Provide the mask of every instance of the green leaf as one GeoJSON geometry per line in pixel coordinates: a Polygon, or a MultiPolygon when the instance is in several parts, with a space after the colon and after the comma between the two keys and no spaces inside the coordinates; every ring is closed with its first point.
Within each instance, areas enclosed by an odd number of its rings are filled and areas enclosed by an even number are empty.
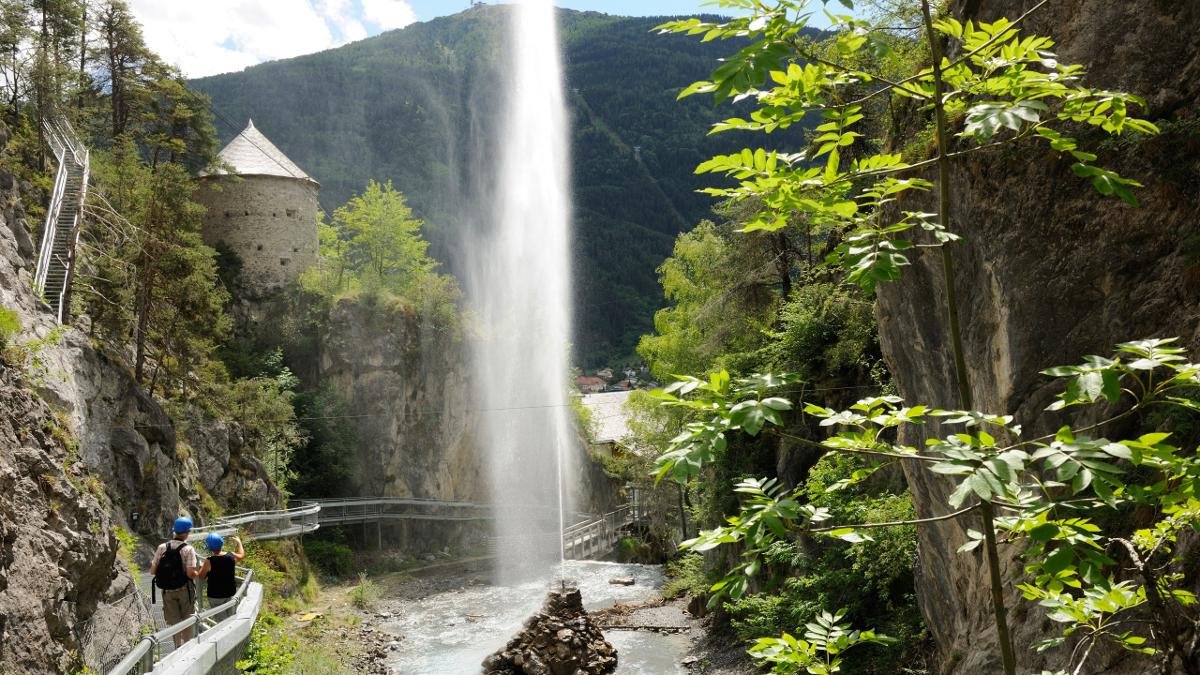
{"type": "Polygon", "coordinates": [[[975,549],[983,543],[983,539],[975,539],[969,541],[957,548],[956,552],[961,553],[968,552],[975,549]]]}
{"type": "Polygon", "coordinates": [[[830,536],[852,543],[860,543],[866,541],[875,541],[870,535],[857,531],[852,528],[839,528],[826,533],[830,536]]]}
{"type": "Polygon", "coordinates": [[[972,492],[972,488],[969,482],[965,480],[957,486],[948,499],[948,503],[955,508],[960,508],[967,498],[972,492]]]}
{"type": "Polygon", "coordinates": [[[1041,568],[1048,574],[1055,576],[1071,567],[1074,560],[1072,549],[1064,547],[1056,550],[1045,558],[1041,568]]]}
{"type": "Polygon", "coordinates": [[[1054,538],[1060,531],[1059,526],[1053,523],[1044,523],[1030,530],[1028,534],[1035,541],[1048,541],[1054,538]]]}
{"type": "Polygon", "coordinates": [[[789,400],[777,397],[762,399],[761,404],[773,410],[784,411],[791,410],[793,406],[789,400]]]}

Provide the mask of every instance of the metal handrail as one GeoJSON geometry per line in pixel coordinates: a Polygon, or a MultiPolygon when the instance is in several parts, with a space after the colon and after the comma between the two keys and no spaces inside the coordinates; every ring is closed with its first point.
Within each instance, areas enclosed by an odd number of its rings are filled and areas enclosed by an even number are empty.
{"type": "Polygon", "coordinates": [[[90,172],[90,154],[86,146],[82,152],[82,160],[77,152],[72,150],[76,157],[76,161],[82,165],[82,169],[78,197],[78,203],[72,221],[72,229],[74,233],[74,239],[66,262],[68,266],[68,273],[60,290],[57,304],[58,310],[57,320],[61,323],[67,310],[65,306],[71,280],[69,271],[72,263],[70,259],[76,250],[81,232],[81,220],[83,208],[85,202],[90,172]]]}
{"type": "Polygon", "coordinates": [[[562,532],[564,556],[572,558],[580,556],[586,557],[602,551],[616,542],[621,528],[633,522],[636,517],[632,504],[626,504],[593,520],[567,528],[562,532]]]}
{"type": "Polygon", "coordinates": [[[305,518],[304,522],[297,524],[290,524],[272,531],[256,534],[256,538],[261,539],[281,538],[314,531],[319,528],[319,523],[315,518],[322,508],[320,504],[313,503],[287,509],[270,511],[254,511],[218,519],[210,525],[194,528],[188,538],[189,541],[197,541],[212,533],[226,535],[236,532],[243,526],[266,521],[294,520],[298,518],[305,518]]]}
{"type": "MultiPolygon", "coordinates": [[[[68,168],[65,159],[65,150],[60,143],[56,149],[54,142],[50,142],[58,160],[58,168],[42,234],[42,240],[39,252],[39,256],[34,278],[34,285],[39,294],[43,292],[49,269],[57,226],[57,222],[61,209],[68,172],[68,168]]],[[[51,131],[46,138],[57,140],[51,131]]]]}
{"type": "Polygon", "coordinates": [[[217,519],[217,523],[221,525],[235,525],[269,518],[296,517],[315,514],[319,512],[322,506],[319,502],[280,510],[264,510],[247,512],[217,519]]]}
{"type": "Polygon", "coordinates": [[[409,497],[370,497],[366,498],[347,498],[312,500],[312,503],[318,503],[326,510],[343,507],[382,505],[429,505],[459,507],[468,507],[489,508],[493,505],[473,502],[459,501],[446,501],[427,498],[409,497]]]}
{"type": "Polygon", "coordinates": [[[81,214],[85,201],[90,172],[90,152],[86,146],[79,142],[73,128],[66,119],[43,122],[44,136],[57,160],[58,166],[42,233],[42,239],[34,275],[34,288],[39,294],[44,296],[51,265],[57,259],[64,269],[63,283],[55,298],[43,299],[56,301],[57,314],[56,319],[61,323],[67,311],[66,301],[69,291],[74,253],[80,234],[81,214]],[[59,221],[63,214],[63,208],[69,206],[70,221],[68,235],[71,239],[65,252],[54,250],[59,228],[59,221]],[[80,172],[77,203],[69,205],[65,203],[66,188],[72,169],[80,172]]]}
{"type": "Polygon", "coordinates": [[[625,504],[612,511],[597,517],[593,520],[585,523],[580,523],[564,529],[564,535],[568,535],[573,533],[578,530],[582,530],[597,524],[611,518],[615,519],[617,514],[630,513],[632,504],[625,504]]]}
{"type": "Polygon", "coordinates": [[[195,613],[189,618],[143,637],[125,657],[109,671],[109,675],[140,675],[152,672],[155,663],[160,659],[161,646],[176,635],[186,630],[195,629],[195,633],[188,641],[196,640],[205,632],[219,628],[234,616],[226,616],[206,630],[204,622],[223,613],[235,611],[238,605],[245,596],[253,578],[253,570],[237,566],[236,571],[241,573],[241,581],[235,593],[228,601],[210,609],[195,613]]]}

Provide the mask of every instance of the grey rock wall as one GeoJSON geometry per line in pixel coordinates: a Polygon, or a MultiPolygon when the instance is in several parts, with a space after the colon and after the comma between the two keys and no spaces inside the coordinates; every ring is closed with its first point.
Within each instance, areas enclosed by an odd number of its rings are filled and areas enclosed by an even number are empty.
{"type": "MultiPolygon", "coordinates": [[[[1032,143],[961,162],[953,172],[955,224],[966,240],[954,248],[969,371],[977,409],[1016,414],[1030,436],[1054,430],[1069,419],[1044,411],[1059,386],[1037,373],[1052,365],[1077,362],[1084,354],[1108,354],[1116,342],[1153,336],[1179,336],[1190,350],[1200,347],[1200,130],[1200,4],[1193,2],[1056,0],[1031,17],[1023,28],[1057,38],[1060,61],[1085,64],[1090,71],[1085,84],[1140,93],[1151,104],[1150,120],[1166,120],[1164,136],[1144,142],[1101,143],[1101,162],[1145,183],[1139,209],[1100,196],[1043,147],[1032,143]]],[[[918,579],[920,604],[950,673],[999,672],[982,553],[955,554],[971,522],[949,522],[921,528],[918,579]]],[[[944,325],[942,273],[937,255],[925,255],[905,271],[902,281],[882,287],[878,311],[882,348],[903,397],[914,403],[956,406],[953,366],[944,325]]],[[[1007,598],[1021,673],[1063,666],[1063,654],[1036,655],[1028,646],[1054,628],[1041,612],[1013,594],[1007,598]]],[[[927,472],[909,470],[908,476],[920,516],[944,514],[951,483],[927,472]]],[[[959,1],[953,4],[958,15],[986,20],[1016,16],[1035,4],[1032,0],[959,1]]],[[[1143,672],[1145,664],[1128,661],[1123,653],[1094,654],[1088,672],[1143,672]]],[[[1009,580],[1022,572],[1010,551],[1002,565],[1009,580]]],[[[1079,137],[1088,144],[1101,140],[1084,130],[1079,137]]]]}
{"type": "Polygon", "coordinates": [[[30,393],[15,370],[0,362],[0,673],[73,672],[78,669],[89,622],[103,601],[117,571],[115,563],[117,549],[101,486],[92,484],[69,439],[50,407],[30,393]]]}
{"type": "Polygon", "coordinates": [[[407,496],[484,501],[487,497],[487,481],[475,434],[475,418],[462,342],[457,335],[439,330],[402,306],[363,299],[337,301],[322,322],[318,378],[344,396],[358,436],[357,481],[361,496],[407,496]]]}
{"type": "Polygon", "coordinates": [[[101,669],[135,640],[146,613],[141,609],[130,570],[117,558],[114,528],[119,525],[141,537],[141,566],[176,516],[187,513],[202,521],[202,491],[212,496],[210,503],[230,511],[272,508],[281,498],[259,463],[241,451],[240,429],[193,412],[182,435],[160,405],[136,386],[123,354],[108,354],[96,348],[82,329],[59,326],[31,290],[31,272],[36,254],[24,214],[23,200],[37,197],[14,183],[12,174],[0,169],[0,306],[16,312],[23,328],[13,339],[26,355],[19,371],[0,357],[0,672],[74,672],[84,664],[101,669]]]}

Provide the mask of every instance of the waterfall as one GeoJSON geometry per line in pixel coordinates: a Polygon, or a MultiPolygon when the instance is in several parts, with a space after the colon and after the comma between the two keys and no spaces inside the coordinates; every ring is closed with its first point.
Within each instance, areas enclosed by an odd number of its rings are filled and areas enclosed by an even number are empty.
{"type": "Polygon", "coordinates": [[[473,354],[481,422],[479,443],[486,455],[496,512],[495,533],[499,544],[498,579],[503,582],[546,573],[561,560],[561,530],[570,507],[571,447],[574,442],[567,400],[570,327],[569,162],[567,119],[555,11],[551,0],[523,0],[512,7],[505,104],[493,166],[495,191],[483,230],[470,243],[464,275],[481,330],[473,354]]]}

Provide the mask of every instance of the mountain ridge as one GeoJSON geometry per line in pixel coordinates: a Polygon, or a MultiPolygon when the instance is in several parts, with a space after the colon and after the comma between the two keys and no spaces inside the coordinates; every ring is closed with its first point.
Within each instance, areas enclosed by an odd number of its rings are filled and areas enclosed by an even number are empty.
{"type": "MultiPolygon", "coordinates": [[[[461,264],[454,253],[486,219],[491,177],[479,166],[495,154],[500,139],[496,124],[503,97],[506,6],[484,6],[389,32],[323,52],[262,64],[242,71],[192,80],[193,86],[211,97],[223,138],[233,137],[250,117],[295,162],[322,184],[322,204],[328,212],[365,186],[368,179],[392,180],[423,219],[436,256],[454,271],[461,264]]],[[[560,9],[560,26],[571,127],[576,289],[575,336],[576,362],[586,367],[629,361],[639,336],[653,329],[653,313],[663,302],[655,268],[670,254],[675,236],[709,215],[711,199],[695,192],[708,182],[692,173],[695,165],[714,154],[739,150],[743,144],[735,134],[706,137],[712,123],[731,114],[699,96],[676,102],[679,90],[706,76],[730,46],[650,32],[667,17],[630,17],[560,9]]],[[[798,143],[798,131],[776,137],[798,143]]]]}

